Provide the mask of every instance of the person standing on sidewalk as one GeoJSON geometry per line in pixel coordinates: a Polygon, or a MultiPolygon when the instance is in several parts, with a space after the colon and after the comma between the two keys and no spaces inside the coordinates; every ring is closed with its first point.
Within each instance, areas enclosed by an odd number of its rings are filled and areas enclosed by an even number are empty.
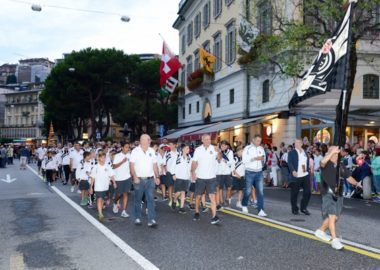
{"type": "Polygon", "coordinates": [[[155,185],[159,185],[160,183],[159,173],[155,151],[150,147],[151,139],[149,135],[143,134],[140,138],[140,145],[132,150],[130,160],[130,171],[133,178],[133,182],[135,191],[134,202],[134,209],[135,225],[141,225],[141,204],[143,195],[144,193],[147,202],[148,214],[148,226],[153,227],[157,226],[156,219],[154,196],[155,185]]]}
{"type": "Polygon", "coordinates": [[[26,170],[27,161],[29,157],[30,153],[28,149],[27,150],[27,146],[23,146],[20,152],[20,170],[26,170]]]}
{"type": "Polygon", "coordinates": [[[357,187],[361,187],[360,183],[355,180],[351,175],[350,170],[341,163],[339,167],[340,169],[338,183],[336,178],[338,161],[338,155],[340,152],[339,146],[331,146],[329,150],[321,162],[321,171],[322,183],[321,187],[322,203],[322,210],[323,224],[314,232],[315,236],[324,241],[328,241],[332,240],[331,244],[332,248],[339,250],[344,249],[343,245],[337,237],[336,232],[336,223],[341,213],[343,205],[343,180],[346,179],[351,184],[357,187]],[[325,232],[328,228],[332,237],[325,232]]]}
{"type": "Polygon", "coordinates": [[[301,187],[303,189],[303,196],[301,202],[300,208],[301,212],[307,215],[311,215],[307,208],[311,195],[311,186],[309,176],[309,161],[308,157],[306,153],[302,147],[302,140],[296,138],[295,143],[295,149],[289,152],[288,157],[288,165],[290,173],[289,184],[291,191],[291,201],[292,213],[295,215],[299,215],[299,209],[297,204],[298,196],[301,187]]]}
{"type": "Polygon", "coordinates": [[[380,145],[376,147],[374,151],[375,152],[375,156],[372,161],[371,164],[372,171],[373,175],[373,182],[375,190],[377,196],[373,198],[373,201],[378,202],[380,202],[380,145]]]}
{"type": "Polygon", "coordinates": [[[245,167],[245,176],[246,186],[242,202],[242,210],[244,213],[248,213],[247,205],[251,194],[252,186],[254,186],[256,190],[257,200],[257,205],[258,215],[262,217],[266,217],[267,215],[264,211],[264,203],[263,180],[263,168],[266,161],[266,156],[265,151],[261,144],[262,139],[260,135],[255,135],[252,140],[250,145],[246,146],[243,151],[242,160],[245,167]]]}

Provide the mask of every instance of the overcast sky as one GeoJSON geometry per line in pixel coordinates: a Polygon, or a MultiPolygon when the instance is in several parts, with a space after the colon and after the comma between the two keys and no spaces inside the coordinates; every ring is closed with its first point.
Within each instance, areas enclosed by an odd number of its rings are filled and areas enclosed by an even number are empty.
{"type": "Polygon", "coordinates": [[[171,27],[177,16],[179,0],[40,0],[33,0],[33,3],[43,6],[41,12],[32,12],[30,1],[8,0],[0,0],[0,64],[7,63],[17,63],[19,59],[42,57],[47,57],[51,60],[61,58],[62,54],[89,47],[98,48],[108,48],[113,47],[124,50],[126,54],[137,53],[162,53],[162,40],[159,34],[160,32],[174,52],[178,54],[178,32],[171,27]],[[49,7],[54,5],[78,9],[95,10],[129,16],[131,19],[129,23],[122,22],[119,15],[88,13],[49,7]]]}

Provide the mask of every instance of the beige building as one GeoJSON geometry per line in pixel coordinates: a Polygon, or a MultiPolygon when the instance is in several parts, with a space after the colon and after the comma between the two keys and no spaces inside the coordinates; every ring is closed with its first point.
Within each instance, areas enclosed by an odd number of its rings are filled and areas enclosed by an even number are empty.
{"type": "MultiPolygon", "coordinates": [[[[234,144],[248,142],[255,133],[261,133],[265,142],[278,145],[282,142],[291,143],[295,137],[301,137],[311,141],[331,141],[334,130],[335,107],[338,97],[327,99],[322,97],[319,104],[313,104],[314,108],[297,111],[293,114],[289,113],[288,104],[299,82],[297,79],[278,76],[278,69],[271,67],[261,70],[255,75],[248,67],[237,64],[238,52],[237,37],[242,16],[247,17],[260,33],[273,33],[274,7],[285,16],[300,16],[301,12],[294,6],[285,4],[282,0],[273,1],[267,0],[203,0],[199,1],[181,0],[179,6],[178,17],[172,26],[179,31],[179,59],[183,66],[180,72],[180,83],[186,87],[185,93],[179,94],[178,126],[185,129],[170,136],[192,141],[199,140],[199,135],[205,132],[211,133],[216,141],[226,139],[234,144]],[[214,67],[214,76],[203,74],[200,85],[188,87],[188,79],[190,75],[199,77],[199,73],[194,72],[199,69],[199,47],[202,47],[216,56],[217,60],[214,67]]],[[[351,103],[351,110],[347,134],[351,142],[366,141],[372,136],[379,138],[380,130],[379,70],[380,60],[378,49],[379,44],[371,43],[367,40],[362,40],[358,46],[358,54],[359,58],[354,91],[351,103]]]]}

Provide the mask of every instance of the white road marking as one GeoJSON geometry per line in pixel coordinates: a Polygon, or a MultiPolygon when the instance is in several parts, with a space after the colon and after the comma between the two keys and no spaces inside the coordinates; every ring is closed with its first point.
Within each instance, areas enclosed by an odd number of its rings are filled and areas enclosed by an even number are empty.
{"type": "MultiPolygon", "coordinates": [[[[158,270],[159,268],[152,263],[139,253],[126,243],[119,237],[110,230],[77,204],[57,188],[54,186],[50,188],[55,191],[57,194],[59,196],[71,206],[76,210],[88,221],[93,225],[118,247],[127,255],[145,270],[158,270]]],[[[30,170],[42,180],[42,177],[38,173],[38,172],[28,165],[27,166],[30,170]]]]}
{"type": "Polygon", "coordinates": [[[6,179],[0,179],[2,181],[7,183],[11,183],[17,180],[15,179],[17,178],[11,178],[10,174],[7,174],[6,177],[6,179]]]}

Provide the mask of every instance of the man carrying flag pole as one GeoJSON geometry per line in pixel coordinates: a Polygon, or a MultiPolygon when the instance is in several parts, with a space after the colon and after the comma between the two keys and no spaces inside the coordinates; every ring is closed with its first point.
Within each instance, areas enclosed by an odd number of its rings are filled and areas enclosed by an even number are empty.
{"type": "Polygon", "coordinates": [[[340,161],[340,148],[344,146],[346,137],[345,132],[346,128],[352,89],[348,89],[349,84],[347,80],[355,80],[348,76],[350,67],[350,56],[351,46],[355,46],[352,42],[352,17],[354,7],[358,0],[350,0],[348,9],[342,22],[334,33],[333,37],[326,41],[307,73],[303,78],[289,104],[289,108],[293,107],[304,100],[317,95],[323,94],[332,89],[342,89],[339,103],[336,108],[336,127],[334,137],[334,146],[330,147],[329,151],[321,162],[322,174],[321,172],[322,180],[321,192],[322,198],[322,215],[324,219],[319,229],[315,231],[315,236],[324,241],[328,241],[332,240],[331,244],[334,249],[342,250],[344,246],[336,236],[336,223],[343,207],[342,184],[342,179],[345,178],[353,185],[360,187],[360,183],[351,177],[350,173],[345,166],[341,166],[340,161]],[[330,235],[326,234],[327,228],[330,232],[330,235]]]}

